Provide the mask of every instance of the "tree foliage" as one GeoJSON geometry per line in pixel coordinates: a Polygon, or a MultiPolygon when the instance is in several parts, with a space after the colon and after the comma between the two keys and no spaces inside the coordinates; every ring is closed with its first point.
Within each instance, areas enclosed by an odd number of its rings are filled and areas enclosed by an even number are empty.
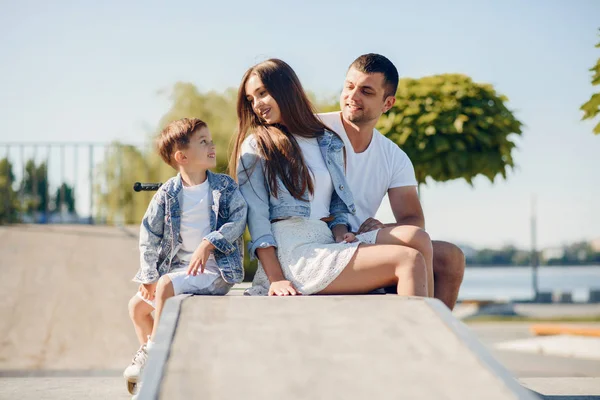
{"type": "Polygon", "coordinates": [[[155,167],[141,149],[131,145],[114,142],[110,147],[105,158],[97,170],[96,185],[94,192],[96,193],[96,219],[111,224],[139,224],[152,197],[153,193],[146,192],[136,193],[132,190],[133,183],[137,181],[148,182],[156,181],[158,174],[155,167]]]}
{"type": "Polygon", "coordinates": [[[428,177],[436,181],[445,181],[462,178],[471,184],[474,177],[481,174],[493,181],[498,174],[506,178],[507,167],[513,167],[512,149],[516,146],[511,140],[510,134],[521,134],[521,124],[505,106],[506,97],[498,94],[491,85],[476,83],[466,76],[459,74],[445,74],[415,79],[404,78],[400,80],[395,104],[389,112],[382,116],[376,127],[405,151],[413,163],[418,183],[424,183],[428,177]]]}
{"type": "Polygon", "coordinates": [[[17,194],[13,188],[13,185],[15,178],[12,165],[8,159],[6,158],[0,160],[0,193],[3,193],[0,197],[0,224],[2,224],[18,222],[18,214],[20,209],[17,194]]]}
{"type": "MultiPolygon", "coordinates": [[[[600,92],[599,92],[592,95],[590,99],[579,108],[584,112],[583,120],[588,119],[592,119],[596,117],[600,112],[600,92]]],[[[593,73],[592,78],[592,85],[600,85],[600,59],[599,57],[596,63],[590,70],[593,73]]],[[[600,134],[600,121],[594,128],[593,131],[596,134],[600,134]]],[[[600,48],[600,42],[594,47],[600,48]]]]}
{"type": "Polygon", "coordinates": [[[24,197],[24,208],[26,213],[39,212],[44,212],[49,209],[49,188],[47,164],[42,161],[38,166],[32,158],[26,162],[25,169],[25,176],[22,185],[22,190],[24,197]]]}

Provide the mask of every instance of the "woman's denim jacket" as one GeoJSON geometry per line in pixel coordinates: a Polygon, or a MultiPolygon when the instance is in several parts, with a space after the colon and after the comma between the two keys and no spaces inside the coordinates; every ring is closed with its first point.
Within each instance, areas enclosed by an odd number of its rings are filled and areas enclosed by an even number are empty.
{"type": "MultiPolygon", "coordinates": [[[[180,207],[183,193],[181,176],[179,174],[162,185],[154,196],[142,220],[139,245],[141,267],[132,281],[142,283],[152,283],[181,264],[177,255],[182,243],[180,233],[181,211],[180,207]]],[[[204,237],[215,246],[214,256],[223,278],[227,283],[240,283],[244,278],[243,262],[243,238],[247,217],[247,205],[234,180],[228,176],[207,171],[210,194],[210,221],[211,233],[204,237]]]]}
{"type": "MultiPolygon", "coordinates": [[[[238,164],[237,173],[240,190],[248,205],[248,225],[252,241],[248,244],[251,259],[255,258],[255,249],[276,246],[271,227],[272,220],[295,216],[309,217],[311,209],[307,190],[304,194],[305,201],[294,198],[285,187],[279,177],[277,178],[278,186],[278,198],[274,197],[269,189],[269,184],[265,177],[265,161],[259,153],[254,136],[249,136],[242,145],[241,157],[238,164]]],[[[333,218],[328,224],[330,228],[339,224],[348,224],[347,213],[356,214],[356,209],[353,197],[348,187],[345,177],[344,143],[335,133],[325,130],[324,134],[316,138],[322,155],[330,174],[335,189],[332,195],[330,207],[330,213],[333,218]]]]}

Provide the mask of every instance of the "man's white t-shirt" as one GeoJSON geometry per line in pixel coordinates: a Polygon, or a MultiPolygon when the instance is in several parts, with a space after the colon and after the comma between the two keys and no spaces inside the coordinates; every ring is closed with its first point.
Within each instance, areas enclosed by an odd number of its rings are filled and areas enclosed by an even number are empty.
{"type": "Polygon", "coordinates": [[[391,188],[410,186],[417,186],[413,165],[408,156],[396,144],[374,129],[372,141],[363,153],[355,153],[343,126],[341,112],[317,114],[323,123],[342,138],[345,144],[347,161],[346,170],[346,178],[353,195],[357,210],[356,215],[348,215],[352,231],[356,231],[365,220],[375,216],[384,197],[391,188]]]}
{"type": "Polygon", "coordinates": [[[295,136],[303,155],[306,164],[310,171],[312,177],[314,192],[309,198],[311,207],[310,219],[321,219],[330,215],[330,206],[333,190],[333,183],[328,169],[323,158],[318,142],[316,138],[307,138],[295,136]]]}
{"type": "MultiPolygon", "coordinates": [[[[183,186],[183,200],[181,206],[181,212],[180,233],[182,240],[182,245],[177,254],[181,261],[189,263],[193,253],[198,247],[205,236],[211,232],[210,221],[209,183],[207,178],[202,184],[191,186],[183,186]]],[[[211,254],[205,268],[217,272],[219,271],[213,255],[211,254]]]]}

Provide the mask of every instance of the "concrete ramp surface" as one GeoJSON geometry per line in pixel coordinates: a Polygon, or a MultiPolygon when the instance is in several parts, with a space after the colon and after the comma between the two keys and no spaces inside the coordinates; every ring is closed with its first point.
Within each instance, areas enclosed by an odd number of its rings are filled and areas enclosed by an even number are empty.
{"type": "Polygon", "coordinates": [[[158,338],[161,345],[151,352],[140,395],[141,399],[349,399],[393,398],[416,399],[536,399],[513,378],[439,301],[391,296],[323,296],[274,298],[233,296],[220,297],[178,296],[167,303],[158,338]]]}

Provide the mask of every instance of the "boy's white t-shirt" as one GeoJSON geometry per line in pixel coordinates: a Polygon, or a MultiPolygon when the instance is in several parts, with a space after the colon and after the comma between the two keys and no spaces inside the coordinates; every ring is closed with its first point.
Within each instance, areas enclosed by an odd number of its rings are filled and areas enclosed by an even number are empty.
{"type": "Polygon", "coordinates": [[[391,188],[409,186],[417,186],[413,165],[408,156],[396,144],[374,129],[372,141],[363,153],[355,153],[343,126],[340,112],[327,113],[317,114],[324,124],[341,137],[345,143],[347,161],[346,168],[346,178],[353,196],[357,210],[356,215],[349,214],[349,221],[352,231],[356,231],[365,220],[375,216],[387,191],[391,188]]]}
{"type": "MultiPolygon", "coordinates": [[[[181,209],[180,233],[182,241],[182,245],[177,254],[180,260],[188,264],[194,252],[200,244],[204,237],[211,232],[210,223],[210,218],[209,183],[207,178],[202,184],[191,186],[183,186],[182,191],[183,191],[181,209]]],[[[213,255],[211,254],[209,259],[205,268],[214,271],[219,271],[213,255]]]]}
{"type": "Polygon", "coordinates": [[[324,160],[316,138],[307,138],[295,136],[303,154],[305,162],[311,173],[313,183],[314,191],[313,195],[309,197],[311,208],[310,219],[321,219],[330,215],[329,211],[333,190],[333,185],[331,177],[324,160]]]}

